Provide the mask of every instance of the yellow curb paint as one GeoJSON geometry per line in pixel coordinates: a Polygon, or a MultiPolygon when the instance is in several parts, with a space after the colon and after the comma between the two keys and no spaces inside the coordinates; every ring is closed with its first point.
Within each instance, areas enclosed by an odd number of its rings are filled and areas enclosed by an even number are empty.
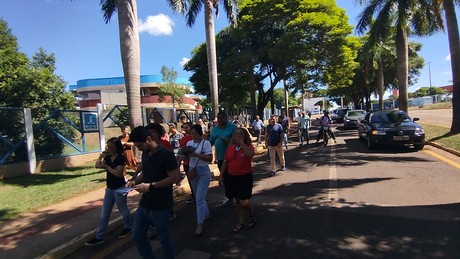
{"type": "Polygon", "coordinates": [[[439,155],[432,151],[426,150],[421,150],[426,153],[427,153],[432,156],[437,158],[455,167],[460,169],[460,164],[455,162],[440,155],[439,155]]]}

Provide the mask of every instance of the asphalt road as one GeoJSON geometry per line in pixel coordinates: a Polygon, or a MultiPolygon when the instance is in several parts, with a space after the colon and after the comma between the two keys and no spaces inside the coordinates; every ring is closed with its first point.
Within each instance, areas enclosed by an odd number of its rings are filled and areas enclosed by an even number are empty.
{"type": "MultiPolygon", "coordinates": [[[[391,258],[460,258],[460,170],[460,158],[426,145],[424,150],[417,152],[412,149],[381,148],[373,151],[367,150],[366,145],[358,140],[356,130],[343,130],[339,128],[337,132],[338,143],[325,147],[316,143],[299,147],[297,142],[292,142],[286,151],[287,171],[278,173],[275,177],[268,177],[269,165],[264,159],[254,163],[255,184],[253,200],[257,217],[257,225],[251,229],[246,227],[238,233],[232,233],[232,226],[237,222],[234,208],[220,206],[223,196],[222,187],[209,188],[208,199],[212,218],[206,222],[204,236],[194,237],[195,219],[195,205],[186,205],[184,201],[176,202],[178,218],[171,225],[176,241],[177,258],[391,258]]],[[[83,247],[69,258],[139,258],[130,238],[118,240],[116,236],[118,230],[111,234],[103,245],[96,247],[83,247]]],[[[156,255],[162,257],[161,246],[157,240],[152,240],[156,255]]]]}

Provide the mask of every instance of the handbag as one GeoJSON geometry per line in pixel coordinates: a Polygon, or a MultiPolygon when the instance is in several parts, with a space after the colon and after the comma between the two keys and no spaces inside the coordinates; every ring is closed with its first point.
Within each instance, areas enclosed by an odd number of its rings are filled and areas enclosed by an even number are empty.
{"type": "MultiPolygon", "coordinates": [[[[193,167],[187,172],[186,173],[187,176],[189,180],[191,180],[195,178],[196,176],[196,168],[198,164],[199,160],[199,158],[197,158],[197,160],[194,167],[193,167]]],[[[203,149],[204,143],[201,148],[200,152],[197,153],[201,153],[203,149]]],[[[197,148],[197,150],[199,146],[203,141],[202,139],[201,141],[198,145],[197,148]]]]}

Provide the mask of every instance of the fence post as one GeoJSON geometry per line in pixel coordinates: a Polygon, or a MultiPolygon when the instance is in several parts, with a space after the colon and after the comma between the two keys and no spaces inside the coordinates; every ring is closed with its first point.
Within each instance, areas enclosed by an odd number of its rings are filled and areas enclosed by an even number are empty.
{"type": "Polygon", "coordinates": [[[26,143],[28,157],[29,167],[29,171],[30,175],[35,173],[37,164],[36,163],[36,157],[34,144],[33,129],[32,117],[30,108],[24,108],[23,110],[25,131],[26,143]]]}
{"type": "Polygon", "coordinates": [[[97,109],[97,113],[99,134],[100,150],[104,151],[105,149],[105,141],[104,130],[103,111],[103,105],[100,103],[98,103],[96,107],[97,109]]]}

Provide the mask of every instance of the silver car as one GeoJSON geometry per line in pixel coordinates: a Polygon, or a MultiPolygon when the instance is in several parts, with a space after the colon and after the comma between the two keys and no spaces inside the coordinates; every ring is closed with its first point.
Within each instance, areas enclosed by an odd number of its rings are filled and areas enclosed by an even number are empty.
{"type": "Polygon", "coordinates": [[[358,123],[359,118],[360,119],[363,119],[366,113],[366,111],[362,110],[349,110],[344,117],[344,128],[356,128],[358,123]]]}

